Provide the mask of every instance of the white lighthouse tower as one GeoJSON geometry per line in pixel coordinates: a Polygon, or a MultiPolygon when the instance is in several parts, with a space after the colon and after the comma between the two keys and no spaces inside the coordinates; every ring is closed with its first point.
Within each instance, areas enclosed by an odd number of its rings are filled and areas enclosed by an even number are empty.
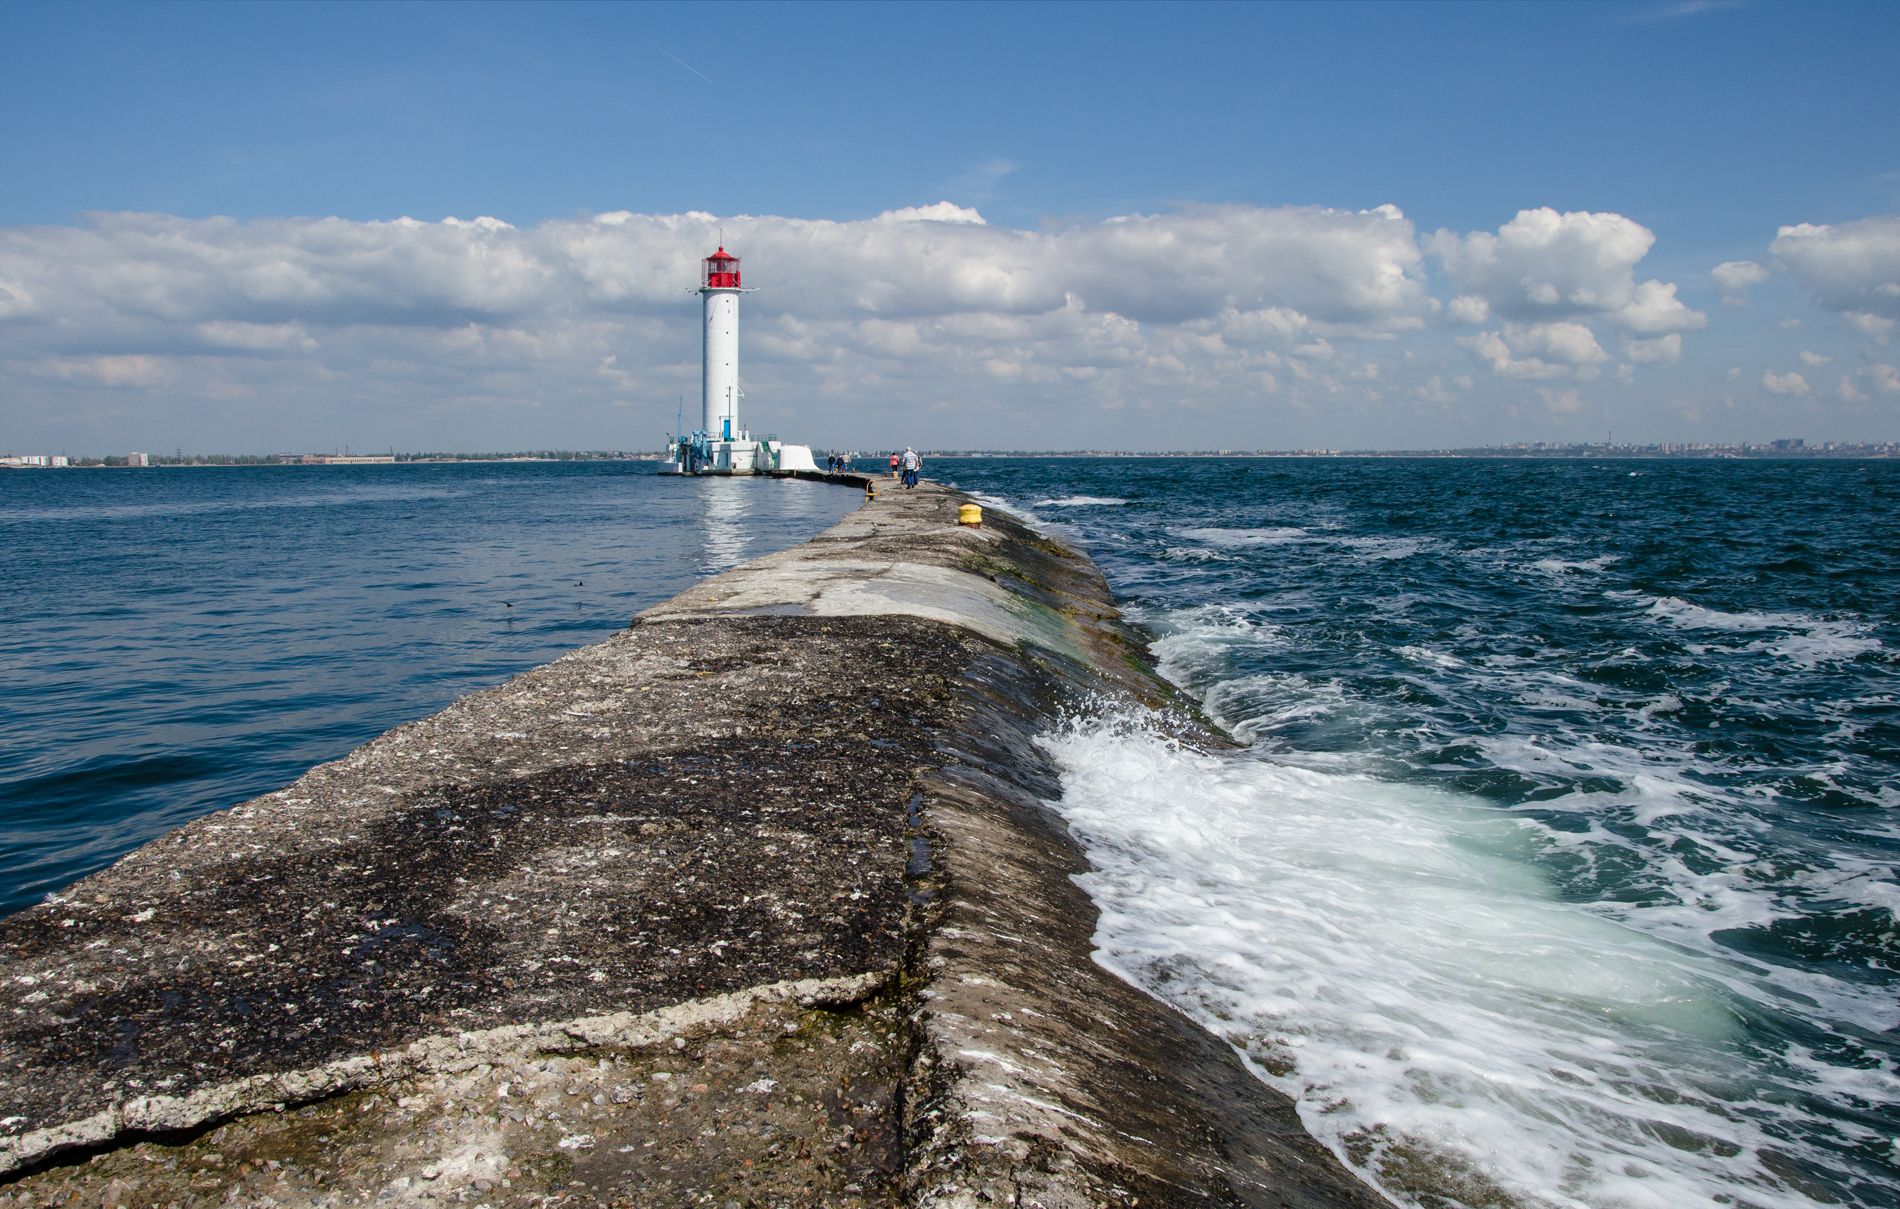
{"type": "Polygon", "coordinates": [[[725,251],[722,242],[714,254],[703,259],[700,287],[703,312],[702,425],[697,433],[676,435],[671,472],[683,474],[747,475],[796,470],[816,470],[808,446],[785,446],[776,440],[755,441],[740,423],[739,406],[745,395],[739,384],[739,295],[751,291],[743,287],[739,259],[725,251]]]}
{"type": "Polygon", "coordinates": [[[739,258],[729,255],[722,244],[712,256],[703,259],[700,289],[703,306],[703,401],[703,430],[721,455],[718,470],[743,473],[753,470],[754,447],[739,423],[739,404],[743,396],[738,377],[738,301],[743,291],[739,258]],[[742,444],[744,466],[735,455],[742,444]]]}

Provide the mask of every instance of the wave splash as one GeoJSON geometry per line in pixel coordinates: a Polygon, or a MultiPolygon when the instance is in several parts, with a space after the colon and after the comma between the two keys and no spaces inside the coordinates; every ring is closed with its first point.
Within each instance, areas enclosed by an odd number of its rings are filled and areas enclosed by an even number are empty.
{"type": "Polygon", "coordinates": [[[1773,1208],[1831,1203],[1807,1194],[1800,1171],[1835,1166],[1828,1151],[1802,1146],[1802,1099],[1830,1080],[1856,1079],[1859,1093],[1892,1104],[1900,1095],[1893,1072],[1843,1070],[1813,1053],[1792,1050],[1778,1075],[1737,1056],[1742,1019],[1764,1009],[1738,991],[1736,969],[1563,900],[1523,856],[1542,828],[1448,792],[1247,753],[1213,754],[1181,746],[1130,714],[1076,721],[1041,740],[1064,774],[1060,810],[1087,849],[1093,870],[1079,879],[1101,909],[1098,961],[1229,1039],[1261,1077],[1298,1101],[1304,1124],[1366,1178],[1406,1204],[1644,1209],[1722,1203],[1773,1208]]]}
{"type": "Polygon", "coordinates": [[[1889,1205],[1900,1182],[1900,822],[1900,590],[1887,552],[1900,546],[1900,469],[1890,465],[1648,463],[1636,478],[1623,465],[1327,459],[1234,460],[971,465],[971,484],[1025,501],[1085,496],[1130,499],[1132,509],[1034,507],[1032,517],[1093,552],[1165,674],[1251,751],[1209,757],[1097,720],[1068,734],[1071,804],[1085,812],[1104,906],[1104,959],[1216,1026],[1304,1105],[1312,1128],[1402,1203],[1418,1205],[1889,1205]]]}

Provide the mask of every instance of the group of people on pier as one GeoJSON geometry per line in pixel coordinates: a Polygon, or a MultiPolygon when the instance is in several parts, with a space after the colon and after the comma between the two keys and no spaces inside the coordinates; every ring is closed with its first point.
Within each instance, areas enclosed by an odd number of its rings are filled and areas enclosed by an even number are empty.
{"type": "MultiPolygon", "coordinates": [[[[906,446],[903,450],[892,454],[889,461],[890,475],[893,479],[901,479],[903,487],[914,488],[919,484],[923,457],[912,447],[906,446]]],[[[849,473],[853,468],[851,455],[834,453],[827,456],[826,469],[828,473],[849,473]]]]}
{"type": "Polygon", "coordinates": [[[914,489],[918,484],[923,457],[911,447],[907,446],[901,453],[893,453],[890,460],[891,474],[893,478],[901,477],[903,486],[914,489]]]}

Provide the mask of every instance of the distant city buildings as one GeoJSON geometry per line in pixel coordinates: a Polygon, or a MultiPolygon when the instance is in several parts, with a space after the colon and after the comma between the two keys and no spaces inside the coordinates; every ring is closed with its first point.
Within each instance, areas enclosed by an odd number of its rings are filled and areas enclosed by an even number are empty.
{"type": "Polygon", "coordinates": [[[1635,458],[1900,458],[1900,441],[1876,442],[1825,442],[1810,444],[1802,438],[1782,438],[1767,442],[1707,442],[1609,443],[1518,442],[1476,447],[1396,450],[1320,448],[1243,450],[1223,449],[1148,451],[1099,449],[1069,450],[933,449],[932,456],[982,458],[1011,457],[1249,457],[1343,457],[1366,458],[1435,457],[1459,458],[1586,457],[1635,458]]]}
{"type": "Polygon", "coordinates": [[[1786,437],[1764,442],[1708,442],[1604,443],[1519,442],[1468,450],[1448,450],[1440,452],[1467,456],[1636,457],[1747,458],[1755,457],[1854,458],[1889,458],[1900,456],[1900,442],[1848,442],[1828,441],[1811,444],[1801,437],[1786,437]]]}
{"type": "MultiPolygon", "coordinates": [[[[1477,447],[1400,450],[1320,448],[1282,449],[1216,449],[1153,451],[1098,449],[1067,450],[933,449],[933,457],[1043,457],[1151,458],[1158,457],[1254,458],[1267,457],[1360,457],[1530,458],[1881,459],[1900,458],[1900,441],[1873,442],[1809,441],[1798,436],[1759,442],[1570,443],[1541,441],[1516,442],[1477,447]]],[[[359,465],[409,463],[552,461],[666,461],[668,452],[538,450],[506,453],[466,453],[442,452],[365,455],[312,453],[153,455],[141,452],[75,459],[63,454],[0,454],[0,469],[101,468],[154,466],[359,465]]]]}

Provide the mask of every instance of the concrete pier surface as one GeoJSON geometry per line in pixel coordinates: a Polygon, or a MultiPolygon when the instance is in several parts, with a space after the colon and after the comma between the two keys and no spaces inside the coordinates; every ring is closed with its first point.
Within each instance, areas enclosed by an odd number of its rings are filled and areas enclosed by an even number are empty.
{"type": "Polygon", "coordinates": [[[811,542],[724,573],[633,619],[630,629],[394,730],[278,791],[184,827],[0,926],[0,1205],[1044,1205],[1368,1206],[1385,1204],[1302,1131],[1290,1103],[1248,1074],[1228,1046],[1091,961],[1096,911],[1071,879],[1086,863],[1051,807],[1060,784],[1033,737],[1093,693],[1131,698],[1167,712],[1186,738],[1217,742],[1154,674],[1090,561],[991,510],[979,530],[955,524],[964,497],[930,483],[909,492],[878,478],[878,498],[811,542]]]}

